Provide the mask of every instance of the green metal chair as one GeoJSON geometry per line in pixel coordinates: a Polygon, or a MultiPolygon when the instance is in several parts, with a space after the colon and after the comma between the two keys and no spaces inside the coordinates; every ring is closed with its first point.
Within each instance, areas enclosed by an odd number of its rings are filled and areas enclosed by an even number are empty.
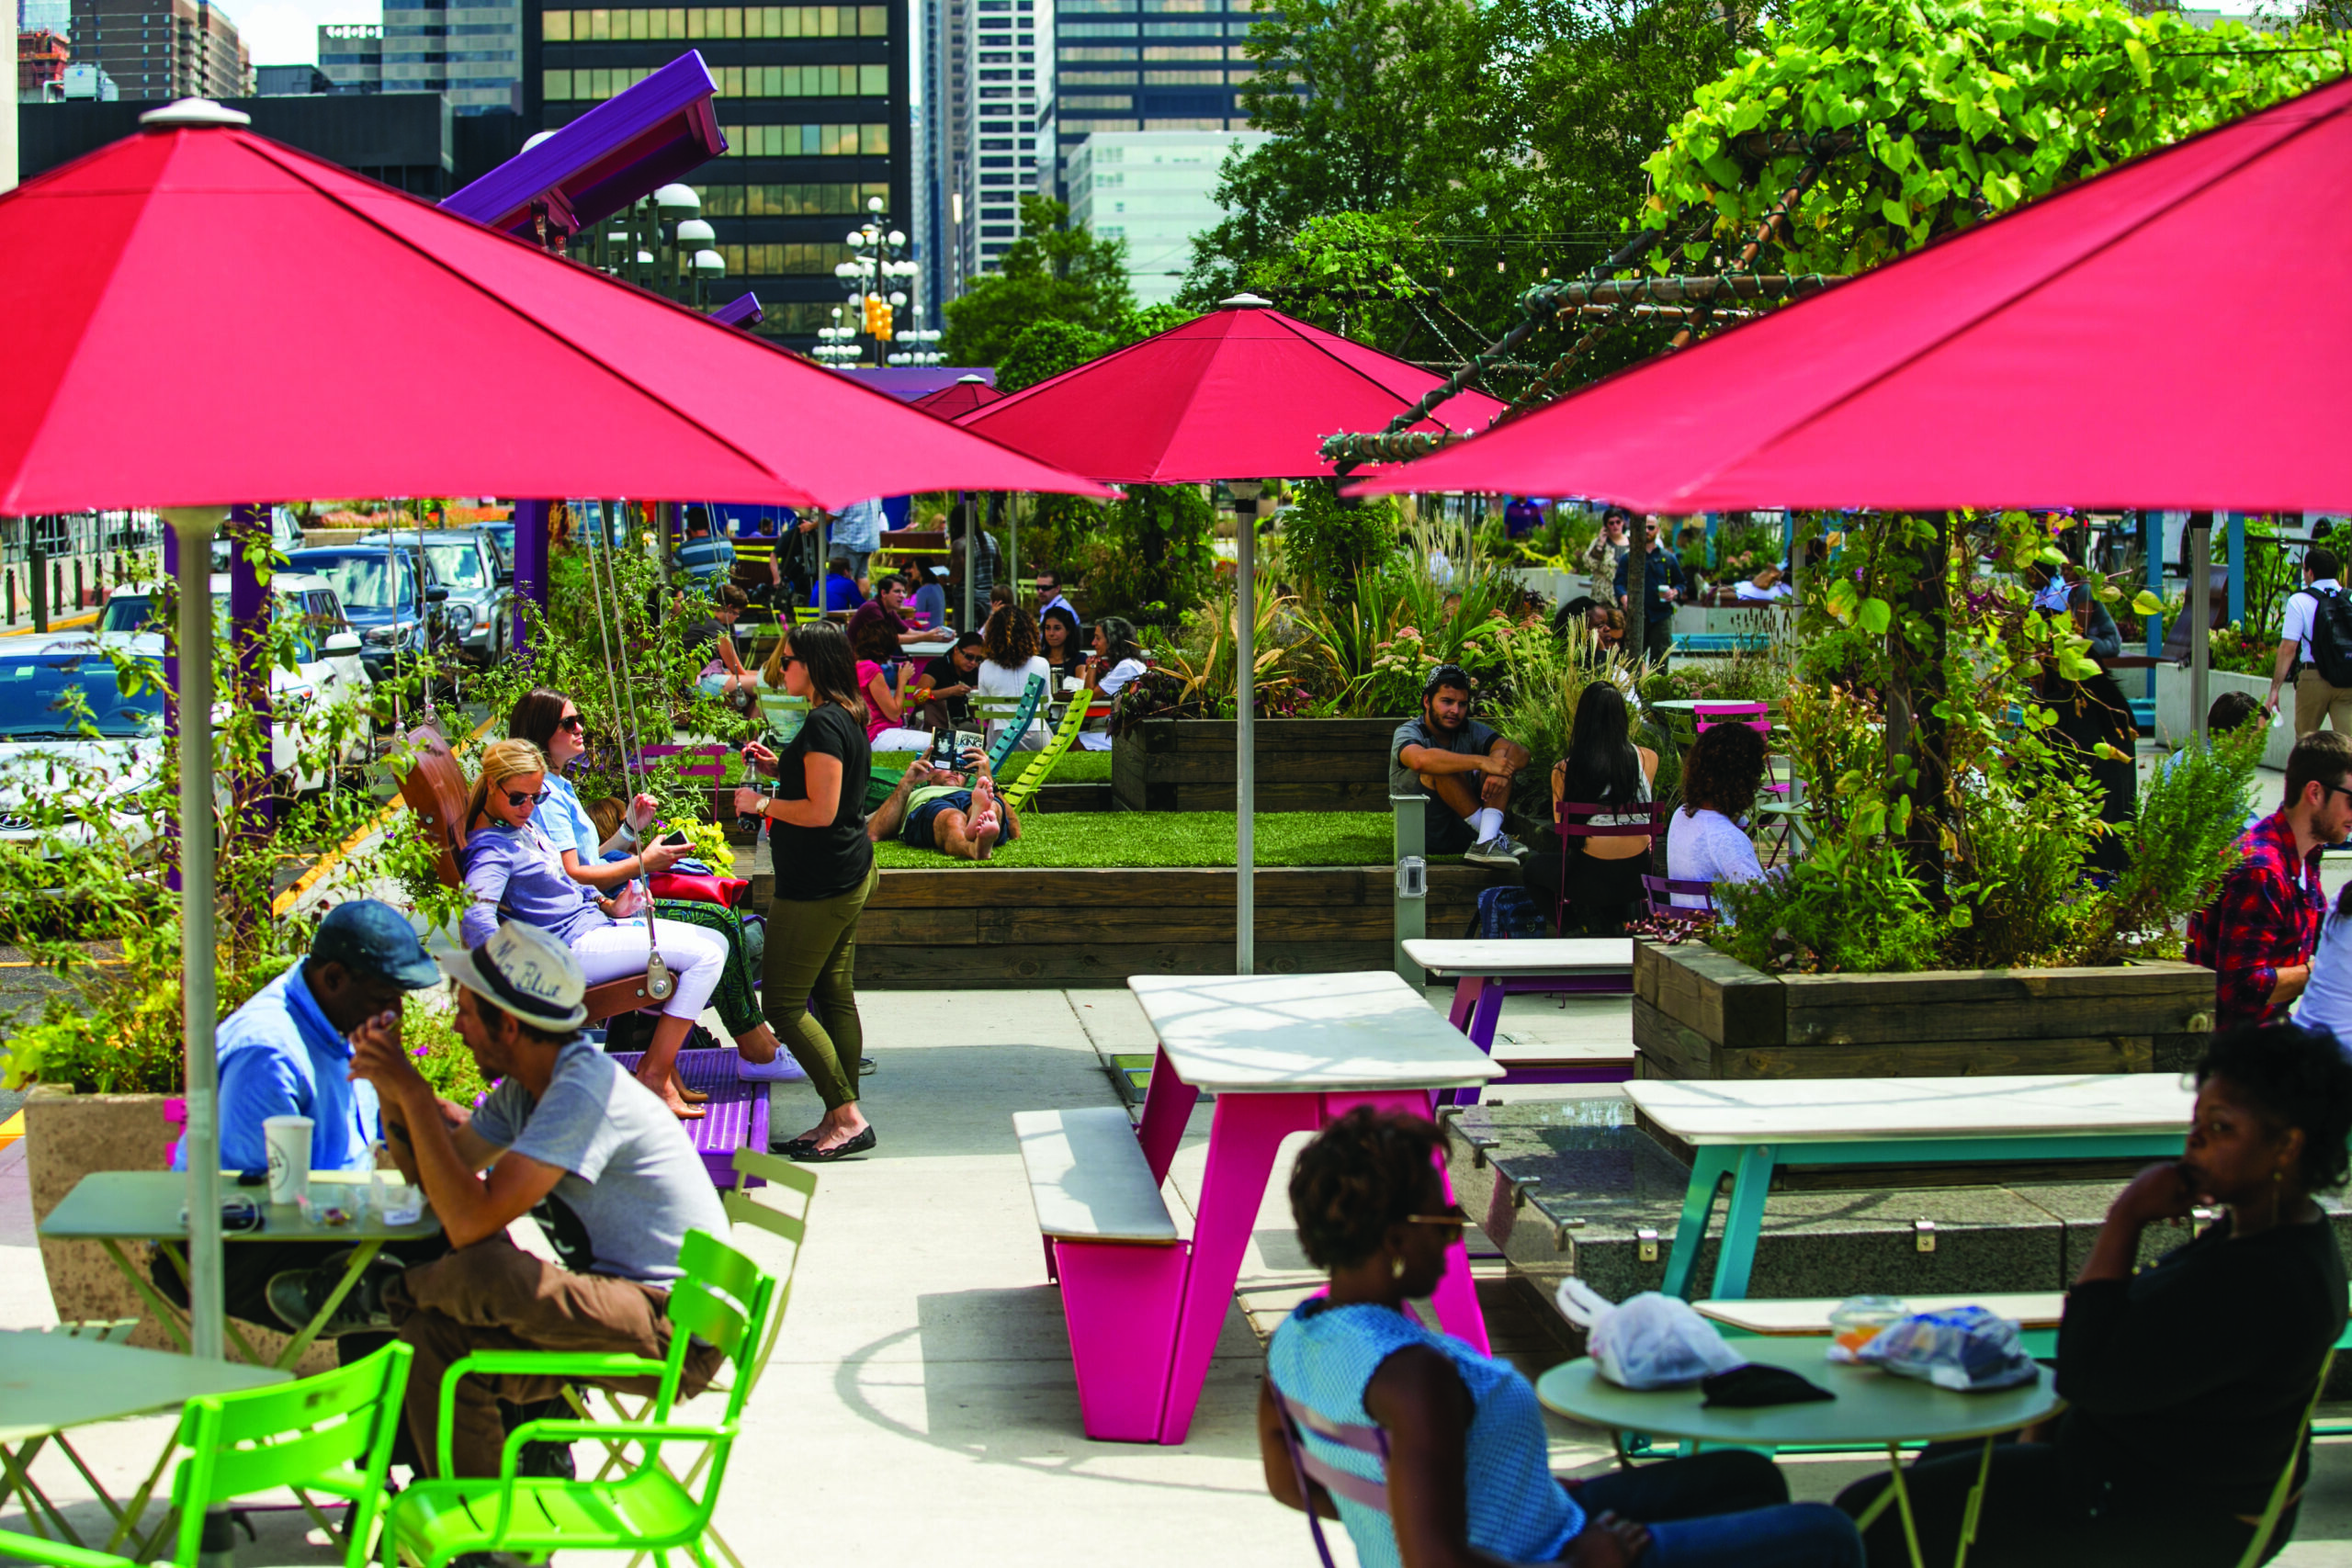
{"type": "Polygon", "coordinates": [[[2304,1447],[2303,1436],[2310,1432],[2337,1351],[2332,1347],[2320,1368],[2310,1404],[2298,1429],[2298,1437],[2256,1528],[2256,1532],[2239,1561],[2238,1568],[2256,1568],[2263,1560],[2290,1496],[2297,1466],[2304,1447]]]}
{"type": "MultiPolygon", "coordinates": [[[[1045,678],[1032,675],[1018,701],[1011,697],[976,697],[971,700],[975,716],[989,723],[1002,722],[1006,728],[987,749],[991,775],[1000,775],[1046,700],[1048,685],[1045,678]]],[[[894,772],[875,768],[869,773],[865,808],[870,815],[887,802],[903,775],[903,769],[894,772]]],[[[1031,770],[1042,764],[1033,761],[1031,770]]]]}
{"type": "MultiPolygon", "coordinates": [[[[321,1376],[242,1393],[193,1399],[184,1408],[176,1443],[189,1451],[177,1467],[170,1496],[177,1540],[168,1562],[179,1568],[196,1568],[208,1509],[282,1487],[344,1497],[354,1506],[344,1535],[345,1568],[365,1568],[374,1525],[384,1503],[386,1472],[399,1423],[412,1351],[397,1342],[354,1365],[321,1376]]],[[[0,1553],[64,1568],[122,1568],[151,1560],[151,1549],[141,1549],[128,1556],[0,1531],[0,1553]]]]}
{"type": "MultiPolygon", "coordinates": [[[[45,1446],[52,1445],[66,1456],[96,1495],[119,1523],[124,1515],[62,1431],[35,1438],[15,1453],[0,1443],[0,1465],[5,1465],[6,1474],[0,1478],[0,1504],[4,1504],[13,1489],[20,1491],[27,1500],[26,1517],[40,1531],[43,1516],[61,1539],[79,1544],[79,1536],[30,1475],[31,1464],[45,1446]]],[[[138,1318],[63,1322],[34,1330],[107,1344],[124,1344],[139,1324],[138,1318]]],[[[160,1463],[149,1483],[149,1490],[161,1472],[160,1463]]]]}
{"type": "Polygon", "coordinates": [[[703,1546],[761,1346],[767,1341],[776,1280],[748,1258],[703,1231],[685,1236],[667,1309],[673,1328],[669,1353],[662,1361],[630,1355],[517,1350],[476,1353],[451,1365],[444,1378],[435,1430],[439,1479],[420,1482],[396,1496],[385,1518],[388,1552],[422,1568],[440,1568],[459,1553],[498,1551],[536,1558],[559,1550],[650,1552],[665,1565],[667,1551],[683,1548],[709,1568],[703,1546]],[[451,1477],[455,1389],[465,1375],[548,1374],[593,1381],[655,1376],[659,1387],[647,1420],[620,1427],[590,1420],[534,1420],[507,1434],[497,1477],[451,1477]],[[612,1440],[616,1434],[642,1450],[642,1458],[616,1479],[581,1481],[516,1475],[522,1446],[539,1441],[612,1440]],[[718,1348],[734,1369],[724,1414],[716,1425],[685,1425],[672,1420],[689,1341],[696,1337],[718,1348]],[[704,1481],[699,1495],[661,1461],[664,1445],[694,1445],[704,1451],[704,1463],[689,1473],[704,1481]]]}
{"type": "Polygon", "coordinates": [[[1047,779],[1054,766],[1074,745],[1089,716],[1091,693],[1076,694],[1043,751],[1033,755],[1021,777],[1003,788],[1001,795],[1006,806],[1013,810],[1024,809],[1047,779]]]}

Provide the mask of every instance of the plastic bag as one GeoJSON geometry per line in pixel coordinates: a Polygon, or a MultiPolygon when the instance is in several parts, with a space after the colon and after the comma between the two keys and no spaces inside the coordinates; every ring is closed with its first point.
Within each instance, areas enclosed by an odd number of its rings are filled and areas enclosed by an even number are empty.
{"type": "Polygon", "coordinates": [[[1907,1315],[1886,1326],[1854,1352],[1854,1359],[1862,1364],[1882,1366],[1890,1372],[1930,1382],[1938,1386],[1962,1392],[2005,1388],[2030,1381],[2039,1374],[2035,1361],[2024,1351],[2019,1325],[1974,1304],[1907,1315]]]}
{"type": "Polygon", "coordinates": [[[1716,1328],[1681,1299],[1653,1292],[1642,1292],[1621,1303],[1611,1303],[1578,1279],[1563,1280],[1555,1297],[1565,1317],[1588,1330],[1588,1349],[1603,1377],[1623,1387],[1645,1390],[1689,1385],[1743,1364],[1744,1359],[1727,1345],[1716,1328]]]}

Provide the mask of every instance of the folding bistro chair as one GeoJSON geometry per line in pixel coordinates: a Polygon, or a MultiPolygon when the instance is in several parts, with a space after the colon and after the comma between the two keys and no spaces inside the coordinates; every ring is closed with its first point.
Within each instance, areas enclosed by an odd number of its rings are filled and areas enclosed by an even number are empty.
{"type": "MultiPolygon", "coordinates": [[[[1668,827],[1668,807],[1655,801],[1640,807],[1618,807],[1602,804],[1562,801],[1555,807],[1555,826],[1566,852],[1567,840],[1645,835],[1650,840],[1650,850],[1642,859],[1648,864],[1668,827]],[[1646,827],[1591,826],[1591,818],[1599,815],[1630,816],[1640,810],[1648,819],[1646,827]]],[[[1555,892],[1554,930],[1566,931],[1565,914],[1569,902],[1566,889],[1570,854],[1563,852],[1559,885],[1555,892]]]]}
{"type": "Polygon", "coordinates": [[[1652,916],[1660,919],[1686,924],[1694,924],[1714,914],[1712,882],[1670,879],[1645,874],[1643,877],[1646,907],[1652,916]],[[1704,908],[1694,908],[1674,904],[1673,895],[1703,897],[1706,900],[1704,908]]]}
{"type": "Polygon", "coordinates": [[[1360,1477],[1315,1455],[1306,1441],[1307,1432],[1357,1452],[1371,1455],[1385,1469],[1390,1450],[1385,1430],[1375,1426],[1354,1426],[1332,1422],[1285,1395],[1268,1377],[1267,1385],[1281,1418],[1283,1438],[1302,1499],[1307,1503],[1306,1515],[1318,1554],[1325,1568],[1337,1568],[1320,1520],[1312,1505],[1317,1486],[1337,1497],[1342,1497],[1386,1514],[1389,1507],[1385,1481],[1360,1477]]]}

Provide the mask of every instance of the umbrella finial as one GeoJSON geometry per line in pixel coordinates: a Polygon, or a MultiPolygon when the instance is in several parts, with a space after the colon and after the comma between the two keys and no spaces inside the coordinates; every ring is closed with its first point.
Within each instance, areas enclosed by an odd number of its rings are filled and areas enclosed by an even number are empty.
{"type": "Polygon", "coordinates": [[[1227,298],[1218,301],[1218,308],[1272,308],[1272,301],[1251,293],[1244,292],[1227,298]]]}
{"type": "Polygon", "coordinates": [[[201,97],[187,97],[141,114],[139,122],[144,127],[160,130],[207,127],[248,127],[252,118],[244,112],[229,108],[217,102],[201,97]]]}

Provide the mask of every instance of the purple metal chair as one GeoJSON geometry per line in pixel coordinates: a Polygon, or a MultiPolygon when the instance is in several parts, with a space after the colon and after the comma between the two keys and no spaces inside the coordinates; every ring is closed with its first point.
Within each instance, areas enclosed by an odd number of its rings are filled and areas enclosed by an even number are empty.
{"type": "Polygon", "coordinates": [[[1565,912],[1569,902],[1566,888],[1569,856],[1566,852],[1566,840],[1647,835],[1653,850],[1667,831],[1668,808],[1654,801],[1645,807],[1617,807],[1596,803],[1563,801],[1555,805],[1555,829],[1563,842],[1560,883],[1555,891],[1555,931],[1566,932],[1565,912]],[[1647,813],[1647,828],[1617,826],[1594,827],[1590,818],[1604,814],[1623,818],[1644,810],[1647,813]]]}
{"type": "Polygon", "coordinates": [[[1306,1431],[1376,1459],[1385,1469],[1390,1450],[1385,1429],[1375,1426],[1353,1426],[1332,1422],[1285,1395],[1269,1378],[1268,1386],[1282,1421],[1283,1438],[1303,1499],[1306,1502],[1309,1527],[1324,1568],[1337,1568],[1319,1517],[1312,1508],[1316,1487],[1386,1514],[1389,1508],[1385,1481],[1369,1480],[1340,1469],[1314,1455],[1306,1444],[1306,1431]]]}
{"type": "Polygon", "coordinates": [[[1690,924],[1710,917],[1715,912],[1712,896],[1713,884],[1704,881],[1668,879],[1645,874],[1643,880],[1648,911],[1657,919],[1690,924]],[[1703,897],[1708,901],[1702,908],[1676,905],[1672,900],[1674,895],[1703,897]]]}

